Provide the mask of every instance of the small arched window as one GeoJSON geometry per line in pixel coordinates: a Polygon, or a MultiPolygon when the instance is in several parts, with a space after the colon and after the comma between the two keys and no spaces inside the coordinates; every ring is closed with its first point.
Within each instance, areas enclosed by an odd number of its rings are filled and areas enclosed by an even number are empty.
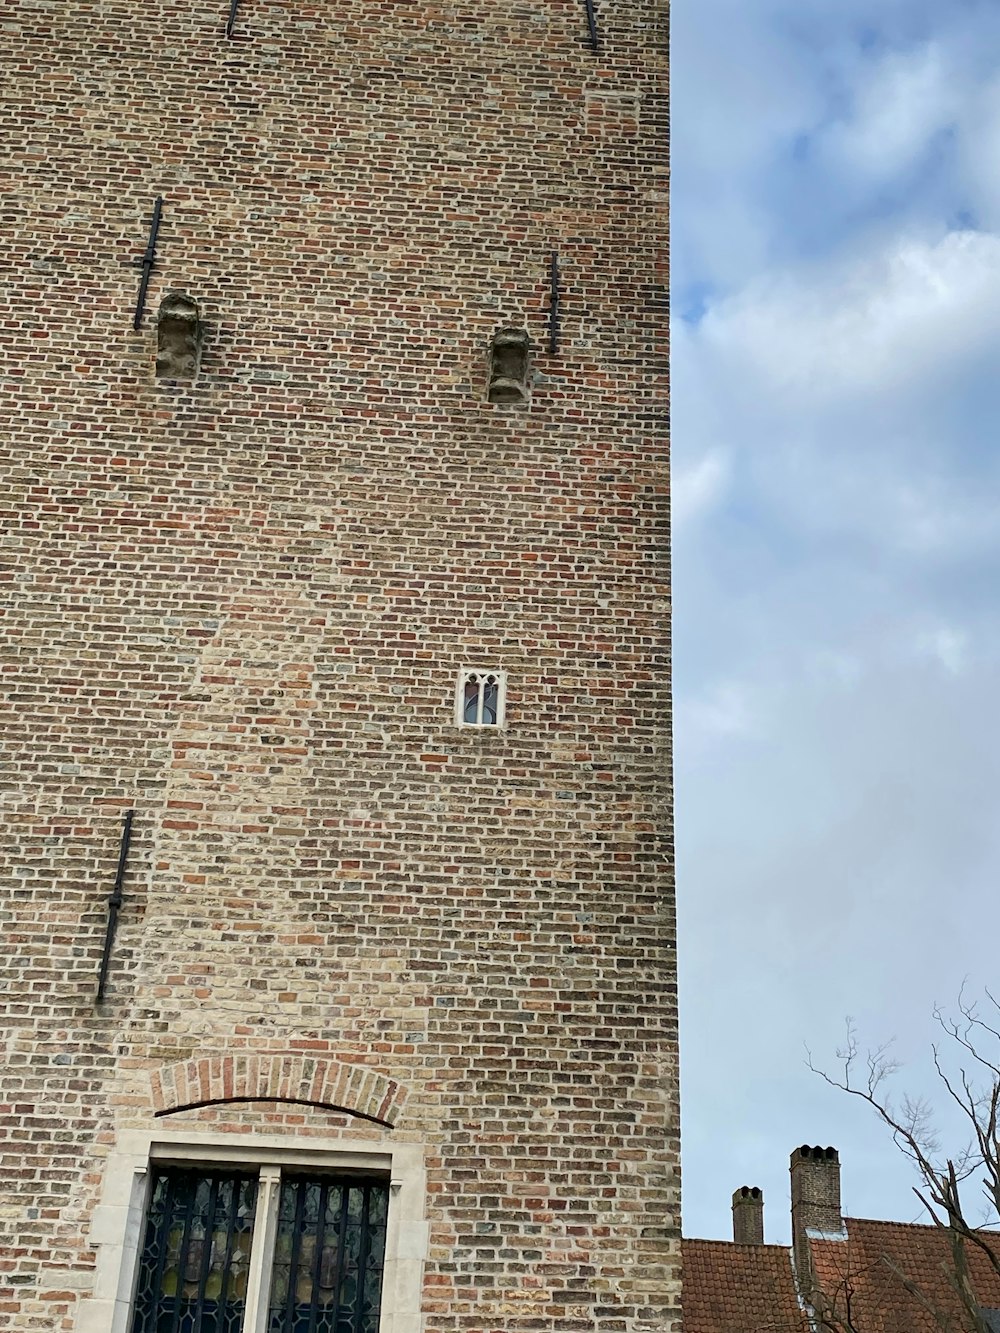
{"type": "Polygon", "coordinates": [[[464,668],[459,675],[456,692],[456,723],[461,726],[503,726],[505,718],[506,675],[503,671],[474,668],[464,668]]]}

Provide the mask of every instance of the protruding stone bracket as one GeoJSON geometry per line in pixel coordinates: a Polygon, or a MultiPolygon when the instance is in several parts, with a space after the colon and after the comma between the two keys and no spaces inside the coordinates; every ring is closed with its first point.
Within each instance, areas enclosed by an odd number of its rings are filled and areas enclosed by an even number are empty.
{"type": "Polygon", "coordinates": [[[156,377],[170,379],[194,379],[199,371],[203,338],[203,328],[197,303],[183,292],[169,292],[159,306],[157,325],[157,344],[156,377]]]}
{"type": "Polygon", "coordinates": [[[151,1083],[154,1114],[158,1118],[205,1106],[252,1102],[293,1103],[346,1114],[392,1128],[400,1114],[404,1093],[399,1083],[369,1068],[316,1057],[269,1054],[253,1055],[207,1056],[169,1066],[153,1073],[151,1083]]]}
{"type": "Polygon", "coordinates": [[[512,405],[526,405],[528,401],[528,383],[530,339],[526,330],[515,328],[502,328],[493,335],[490,351],[490,371],[488,397],[489,403],[512,405]]]}

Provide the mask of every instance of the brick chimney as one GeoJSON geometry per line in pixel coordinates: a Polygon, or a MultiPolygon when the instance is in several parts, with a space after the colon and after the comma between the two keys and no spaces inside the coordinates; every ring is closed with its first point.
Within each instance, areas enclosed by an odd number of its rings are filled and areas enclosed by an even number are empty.
{"type": "Polygon", "coordinates": [[[764,1243],[763,1215],[763,1196],[761,1188],[743,1185],[732,1195],[733,1238],[735,1243],[760,1245],[764,1243]]]}
{"type": "Polygon", "coordinates": [[[814,1231],[837,1235],[844,1233],[841,1212],[840,1169],[839,1156],[835,1148],[803,1145],[792,1152],[790,1159],[792,1239],[794,1261],[801,1292],[808,1299],[814,1287],[807,1232],[814,1231]]]}

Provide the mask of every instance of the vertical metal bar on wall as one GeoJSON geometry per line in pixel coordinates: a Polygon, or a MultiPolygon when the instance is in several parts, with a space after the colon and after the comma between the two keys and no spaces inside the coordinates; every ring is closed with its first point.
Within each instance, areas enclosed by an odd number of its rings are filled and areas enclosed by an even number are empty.
{"type": "Polygon", "coordinates": [[[118,918],[123,900],[123,884],[135,810],[126,811],[124,816],[117,870],[113,888],[108,900],[108,916],[96,997],[97,1002],[101,1002],[104,998],[111,953],[115,936],[118,918]]]}
{"type": "Polygon", "coordinates": [[[590,45],[595,52],[599,50],[599,41],[595,9],[594,6],[594,0],[585,0],[590,45]]]}
{"type": "Polygon", "coordinates": [[[151,273],[155,263],[155,250],[163,203],[162,197],[157,197],[155,201],[146,251],[141,259],[133,262],[142,270],[133,325],[135,332],[141,329],[147,291],[151,273]]]}
{"type": "Polygon", "coordinates": [[[226,27],[226,38],[232,38],[234,26],[236,18],[239,0],[231,0],[229,12],[226,27]]]}
{"type": "Polygon", "coordinates": [[[550,258],[549,350],[550,354],[555,354],[558,349],[559,321],[559,301],[560,297],[558,259],[556,252],[552,252],[550,258]]]}

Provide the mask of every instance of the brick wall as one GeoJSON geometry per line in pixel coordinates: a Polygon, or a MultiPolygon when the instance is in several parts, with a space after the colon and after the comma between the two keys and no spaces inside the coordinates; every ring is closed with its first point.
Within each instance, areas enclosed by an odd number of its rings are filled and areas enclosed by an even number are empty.
{"type": "Polygon", "coordinates": [[[790,1188],[793,1258],[800,1290],[809,1293],[815,1286],[812,1249],[808,1233],[818,1233],[826,1236],[843,1234],[844,1224],[841,1211],[841,1186],[839,1152],[833,1147],[803,1145],[790,1153],[790,1188]]]}
{"type": "Polygon", "coordinates": [[[671,815],[665,375],[665,7],[652,0],[597,5],[603,49],[590,51],[582,0],[484,7],[462,2],[241,0],[233,41],[224,39],[227,0],[172,0],[145,9],[113,0],[14,0],[2,17],[7,49],[0,162],[5,278],[0,296],[0,865],[7,976],[0,1251],[0,1330],[70,1330],[95,1278],[89,1225],[115,1135],[158,1114],[228,1130],[395,1138],[426,1145],[431,1236],[423,1315],[432,1330],[662,1330],[675,1326],[679,1186],[671,815]],[[193,1061],[310,1061],[373,1075],[344,1102],[156,1103],[156,1089],[193,1061]],[[194,382],[154,378],[156,308],[171,290],[194,297],[206,326],[200,374],[194,382]],[[526,327],[533,341],[533,382],[527,411],[485,402],[489,339],[499,326],[526,327]],[[508,726],[502,731],[454,726],[454,678],[463,663],[508,671],[508,726]],[[106,1003],[93,1003],[123,811],[135,807],[134,833],[106,1003]],[[164,212],[143,332],[131,331],[141,256],[156,195],[164,212]],[[563,283],[561,348],[547,354],[548,254],[558,250],[563,283]],[[392,1085],[392,1128],[356,1117],[382,1105],[392,1085]]]}

